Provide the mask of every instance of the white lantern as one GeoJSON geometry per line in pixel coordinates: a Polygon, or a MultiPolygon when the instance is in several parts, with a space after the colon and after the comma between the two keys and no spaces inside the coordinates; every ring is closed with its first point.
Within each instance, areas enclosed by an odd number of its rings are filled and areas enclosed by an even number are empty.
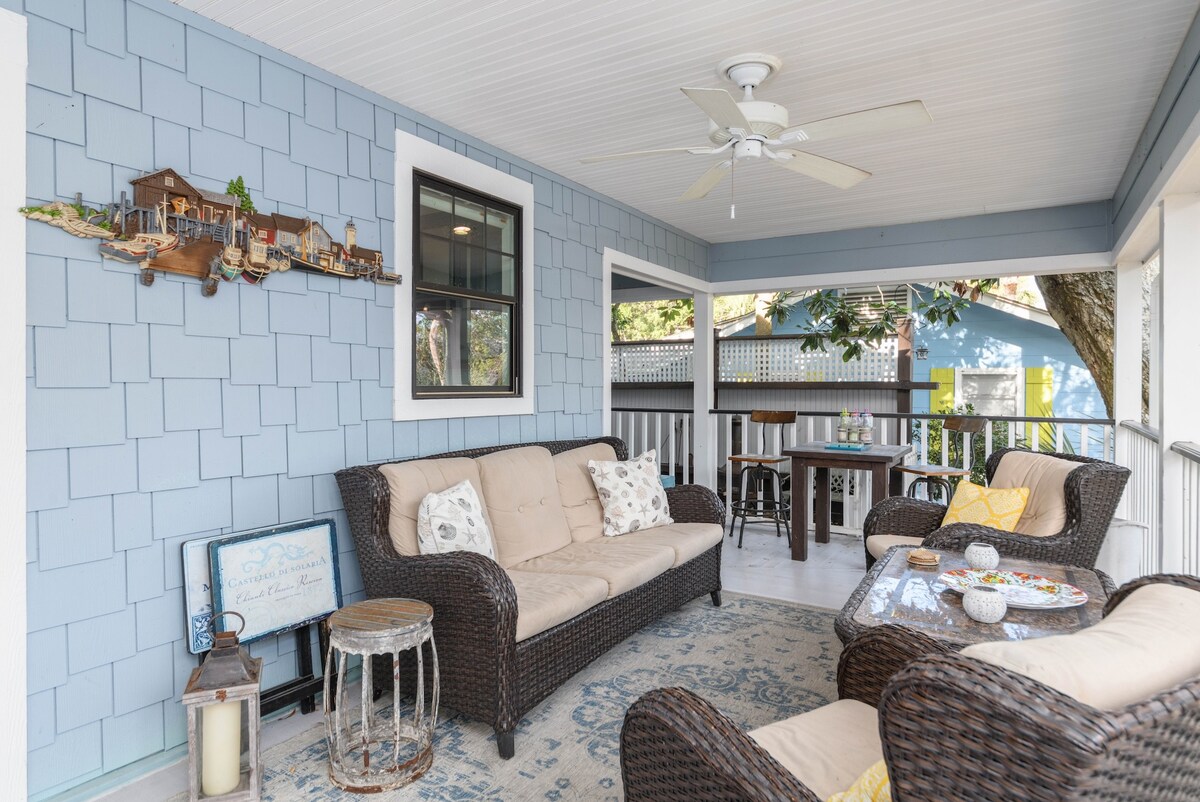
{"type": "Polygon", "coordinates": [[[240,614],[233,611],[213,614],[213,623],[226,614],[242,619],[242,627],[237,631],[214,632],[214,645],[202,664],[193,670],[181,699],[187,710],[189,759],[189,801],[209,800],[227,802],[247,802],[261,799],[260,730],[260,687],[261,659],[251,658],[236,637],[244,628],[246,622],[240,614]]]}

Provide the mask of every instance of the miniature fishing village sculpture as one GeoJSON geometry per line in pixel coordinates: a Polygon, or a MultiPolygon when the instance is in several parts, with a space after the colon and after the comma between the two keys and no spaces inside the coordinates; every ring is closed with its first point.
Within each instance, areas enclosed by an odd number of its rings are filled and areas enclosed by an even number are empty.
{"type": "Polygon", "coordinates": [[[173,169],[167,168],[131,180],[133,200],[123,191],[119,200],[102,209],[87,208],[78,194],[74,203],[55,202],[41,206],[20,208],[22,215],[58,227],[77,237],[102,239],[98,247],[102,257],[139,265],[142,284],[153,285],[156,271],[200,278],[204,296],[214,295],[220,282],[241,278],[256,285],[273,272],[284,272],[292,268],[349,279],[363,279],[382,284],[399,284],[400,276],[384,269],[382,252],[358,245],[356,227],[352,220],[346,224],[344,242],[336,242],[319,222],[312,219],[256,212],[241,179],[230,181],[227,194],[197,189],[173,169]]]}

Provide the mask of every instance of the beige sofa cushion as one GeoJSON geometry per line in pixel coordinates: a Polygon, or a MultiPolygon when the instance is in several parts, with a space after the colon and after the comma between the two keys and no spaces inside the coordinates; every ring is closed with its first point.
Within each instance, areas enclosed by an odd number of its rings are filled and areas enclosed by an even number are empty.
{"type": "Polygon", "coordinates": [[[883,758],[883,754],[876,709],[856,700],[839,700],[806,713],[750,731],[748,735],[820,798],[824,800],[850,787],[862,773],[883,758]]]}
{"type": "Polygon", "coordinates": [[[603,579],[577,575],[565,575],[508,570],[508,575],[513,583],[517,596],[518,612],[515,640],[519,642],[567,621],[606,599],[608,592],[608,585],[603,579]]]}
{"type": "Polygon", "coordinates": [[[497,561],[506,568],[561,548],[572,543],[571,535],[560,499],[552,456],[545,447],[531,446],[494,452],[476,459],[485,501],[497,550],[497,561]]]}
{"type": "Polygon", "coordinates": [[[603,535],[603,509],[587,466],[589,460],[611,461],[617,459],[613,447],[606,443],[595,443],[590,445],[555,454],[553,458],[561,501],[573,541],[580,542],[598,539],[603,535]]]}
{"type": "Polygon", "coordinates": [[[1064,483],[1068,474],[1079,467],[1080,463],[1043,454],[1016,451],[1006,453],[1001,459],[994,476],[988,486],[992,488],[1030,488],[1030,494],[1027,503],[1014,531],[1021,534],[1038,537],[1057,535],[1065,527],[1067,520],[1064,483]]]}
{"type": "MultiPolygon", "coordinates": [[[[470,481],[480,499],[484,498],[479,471],[475,460],[467,458],[446,458],[442,459],[418,460],[380,465],[379,469],[389,485],[390,505],[388,528],[393,547],[401,556],[415,556],[419,554],[417,531],[417,517],[421,502],[428,493],[443,491],[463,481],[470,481]]],[[[493,532],[485,501],[484,512],[489,528],[493,532]]]]}
{"type": "Polygon", "coordinates": [[[924,538],[907,536],[891,535],[874,535],[867,538],[866,543],[866,549],[876,560],[881,559],[888,549],[894,546],[920,546],[924,538]]]}
{"type": "Polygon", "coordinates": [[[603,579],[608,585],[607,597],[612,598],[641,585],[672,567],[675,561],[675,552],[671,547],[647,543],[639,543],[633,540],[609,543],[603,540],[569,544],[555,551],[514,565],[515,570],[541,573],[581,575],[603,579]]]}
{"type": "Polygon", "coordinates": [[[671,548],[675,554],[674,567],[690,560],[709,550],[723,539],[724,530],[721,525],[709,523],[674,523],[666,526],[661,526],[603,539],[607,543],[617,544],[629,542],[641,544],[653,544],[671,548]]]}
{"type": "Polygon", "coordinates": [[[1039,681],[1095,708],[1114,711],[1200,675],[1200,591],[1159,583],[1137,589],[1099,623],[1075,633],[1023,641],[989,642],[966,647],[961,654],[997,665],[1039,681]]]}

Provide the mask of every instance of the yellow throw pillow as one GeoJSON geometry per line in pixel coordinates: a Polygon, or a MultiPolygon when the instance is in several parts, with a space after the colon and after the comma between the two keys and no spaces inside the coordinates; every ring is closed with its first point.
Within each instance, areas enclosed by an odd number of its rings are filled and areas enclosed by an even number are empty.
{"type": "Polygon", "coordinates": [[[1012,488],[1002,489],[986,488],[965,480],[959,482],[942,524],[963,523],[979,524],[1004,531],[1013,532],[1028,502],[1030,488],[1012,488]]]}
{"type": "Polygon", "coordinates": [[[885,762],[880,760],[865,771],[847,791],[835,794],[829,798],[826,802],[891,802],[890,782],[885,762]]]}

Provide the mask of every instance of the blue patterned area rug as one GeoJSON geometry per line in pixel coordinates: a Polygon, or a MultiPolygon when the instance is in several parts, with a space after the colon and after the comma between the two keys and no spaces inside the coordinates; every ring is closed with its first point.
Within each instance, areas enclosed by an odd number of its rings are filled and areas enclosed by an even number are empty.
{"type": "Polygon", "coordinates": [[[841,647],[833,631],[834,611],[727,593],[723,607],[714,609],[705,595],[628,638],[565,684],[523,719],[516,733],[516,756],[509,761],[499,759],[490,727],[457,715],[443,715],[438,723],[433,767],[413,785],[367,798],[339,791],[328,779],[326,742],[320,725],[264,753],[264,800],[287,802],[364,799],[401,800],[619,800],[623,797],[620,777],[619,736],[625,710],[644,692],[662,686],[681,686],[700,694],[741,725],[753,728],[812,709],[836,698],[836,666],[841,647]]]}

